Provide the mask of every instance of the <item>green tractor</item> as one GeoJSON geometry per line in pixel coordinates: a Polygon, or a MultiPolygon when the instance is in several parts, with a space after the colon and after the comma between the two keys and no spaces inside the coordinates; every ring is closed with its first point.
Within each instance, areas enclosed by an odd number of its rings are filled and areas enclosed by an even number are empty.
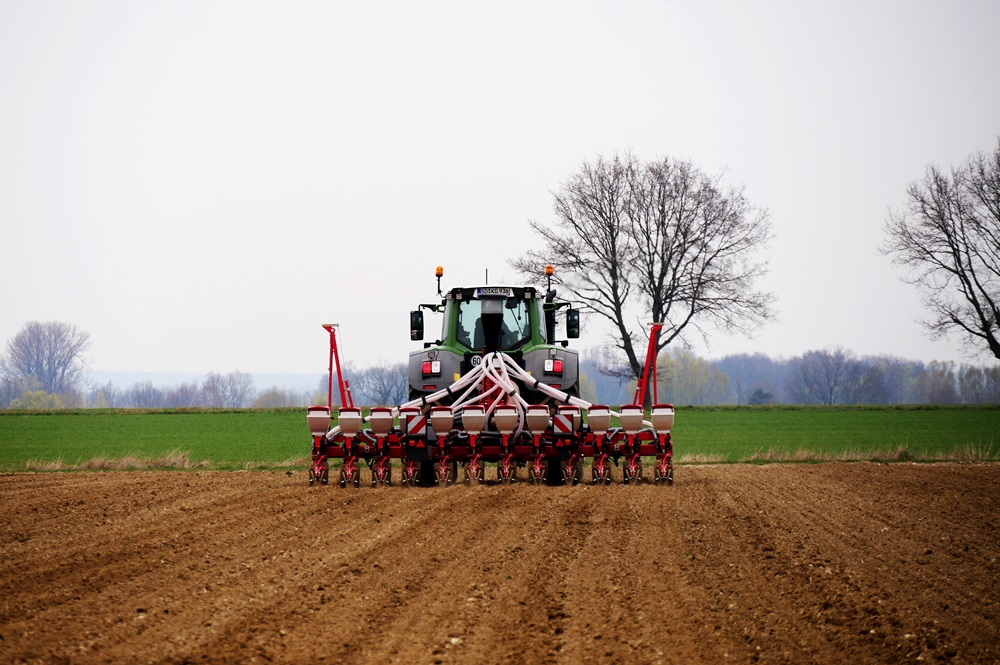
{"type": "MultiPolygon", "coordinates": [[[[498,351],[506,354],[536,380],[574,397],[579,395],[579,360],[577,351],[568,348],[568,339],[579,338],[580,320],[579,311],[556,299],[556,291],[551,288],[551,267],[546,268],[549,284],[546,294],[531,286],[496,286],[456,287],[443,294],[440,285],[443,269],[437,267],[439,303],[421,305],[410,314],[410,336],[412,341],[424,340],[424,310],[444,314],[441,338],[432,342],[424,342],[422,350],[410,352],[408,367],[409,400],[418,399],[447,388],[481,364],[484,355],[498,351]],[[566,339],[556,340],[557,315],[565,307],[566,339]]],[[[552,398],[537,389],[537,382],[519,386],[523,397],[529,404],[545,404],[552,398]]],[[[438,403],[450,404],[446,398],[438,403]]]]}

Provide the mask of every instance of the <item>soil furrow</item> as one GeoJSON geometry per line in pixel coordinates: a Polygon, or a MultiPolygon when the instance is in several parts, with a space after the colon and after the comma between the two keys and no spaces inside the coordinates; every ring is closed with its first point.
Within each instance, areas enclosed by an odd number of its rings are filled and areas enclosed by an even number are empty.
{"type": "Polygon", "coordinates": [[[126,472],[13,474],[0,477],[0,662],[386,662],[595,663],[754,662],[801,663],[941,661],[955,663],[1000,661],[1000,464],[833,464],[679,467],[675,487],[550,487],[486,485],[443,488],[306,487],[304,472],[126,472]]]}

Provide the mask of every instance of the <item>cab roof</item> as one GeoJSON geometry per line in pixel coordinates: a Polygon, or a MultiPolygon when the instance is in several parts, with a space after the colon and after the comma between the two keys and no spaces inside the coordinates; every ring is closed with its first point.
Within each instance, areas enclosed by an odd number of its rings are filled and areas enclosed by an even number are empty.
{"type": "Polygon", "coordinates": [[[519,298],[517,299],[540,297],[537,288],[532,286],[488,285],[480,286],[456,287],[449,290],[447,297],[450,298],[467,300],[483,298],[519,298]]]}

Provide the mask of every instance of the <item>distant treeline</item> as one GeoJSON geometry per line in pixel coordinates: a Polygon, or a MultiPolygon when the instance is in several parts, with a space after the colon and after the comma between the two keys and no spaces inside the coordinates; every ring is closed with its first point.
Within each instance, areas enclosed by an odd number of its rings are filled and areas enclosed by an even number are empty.
{"type": "MultiPolygon", "coordinates": [[[[818,405],[856,404],[1000,404],[1000,365],[984,366],[937,361],[927,363],[890,356],[858,356],[840,347],[831,349],[810,351],[788,359],[775,359],[763,354],[737,354],[710,361],[683,349],[667,350],[658,359],[657,384],[659,401],[682,405],[735,404],[740,405],[793,404],[818,405]]],[[[581,371],[586,374],[582,395],[586,399],[612,404],[631,400],[636,381],[625,383],[614,376],[615,367],[606,356],[596,355],[581,361],[581,371]]]]}
{"type": "MultiPolygon", "coordinates": [[[[753,405],[786,404],[822,405],[855,404],[1000,404],[1000,365],[984,366],[936,361],[926,363],[889,356],[857,356],[841,348],[811,351],[789,359],[775,359],[763,354],[737,354],[710,361],[680,348],[661,353],[657,370],[657,400],[678,405],[753,405]]],[[[291,390],[275,385],[258,390],[251,375],[244,372],[210,373],[202,381],[188,381],[166,389],[145,381],[123,386],[108,382],[51,393],[29,379],[17,384],[8,382],[0,394],[0,408],[46,410],[65,408],[262,408],[301,407],[327,403],[327,376],[320,378],[314,391],[291,390]]],[[[343,370],[355,402],[360,405],[399,405],[408,398],[406,363],[382,363],[359,369],[348,365],[343,370]]],[[[631,402],[637,382],[627,380],[627,368],[615,364],[608,353],[588,352],[581,359],[581,397],[590,402],[616,405],[631,402]]],[[[336,382],[333,391],[334,404],[341,403],[336,382]]]]}

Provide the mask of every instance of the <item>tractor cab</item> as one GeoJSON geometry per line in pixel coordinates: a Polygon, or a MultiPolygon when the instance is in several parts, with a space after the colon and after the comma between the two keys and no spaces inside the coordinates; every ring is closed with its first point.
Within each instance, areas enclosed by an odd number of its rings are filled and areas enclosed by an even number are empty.
{"type": "Polygon", "coordinates": [[[468,351],[490,352],[497,351],[512,352],[529,343],[545,343],[544,328],[537,323],[543,319],[542,304],[532,287],[511,287],[485,286],[470,288],[455,288],[449,293],[444,306],[444,322],[454,321],[454,326],[446,325],[442,333],[445,340],[464,347],[468,351]]]}

